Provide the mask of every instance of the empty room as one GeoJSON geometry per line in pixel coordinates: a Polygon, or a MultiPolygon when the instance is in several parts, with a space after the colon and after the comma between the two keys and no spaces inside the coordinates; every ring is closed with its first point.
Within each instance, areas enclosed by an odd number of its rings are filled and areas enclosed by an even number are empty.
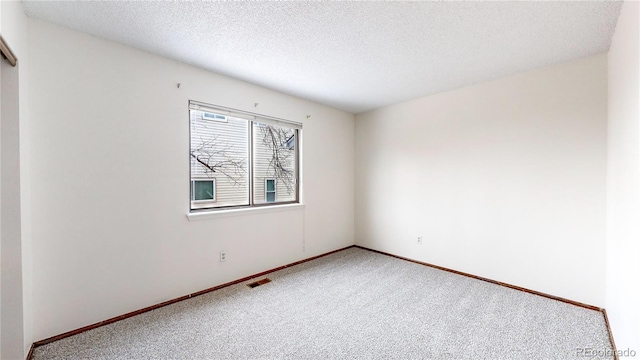
{"type": "Polygon", "coordinates": [[[0,1],[0,359],[615,359],[640,357],[640,1],[217,2],[209,1],[0,1]]]}

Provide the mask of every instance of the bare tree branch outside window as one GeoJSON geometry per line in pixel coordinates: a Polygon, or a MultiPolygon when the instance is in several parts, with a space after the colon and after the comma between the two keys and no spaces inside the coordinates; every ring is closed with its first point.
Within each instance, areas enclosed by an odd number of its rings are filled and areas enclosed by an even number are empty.
{"type": "Polygon", "coordinates": [[[238,151],[228,142],[219,140],[219,134],[209,139],[200,138],[200,140],[195,147],[192,146],[190,155],[204,170],[207,176],[211,177],[215,177],[214,173],[223,175],[230,179],[236,185],[244,185],[245,175],[246,174],[245,161],[242,157],[238,156],[238,151]]]}
{"type": "Polygon", "coordinates": [[[190,156],[192,160],[192,175],[205,176],[209,178],[226,178],[235,186],[245,186],[249,180],[248,175],[248,168],[253,160],[254,178],[263,180],[268,179],[276,179],[277,188],[284,190],[290,195],[296,192],[296,148],[296,130],[284,127],[256,122],[252,122],[249,126],[253,126],[254,154],[247,157],[247,147],[243,147],[241,137],[242,127],[234,127],[238,124],[231,125],[231,118],[228,125],[235,128],[225,128],[226,124],[202,122],[197,122],[193,131],[200,134],[192,136],[191,143],[190,156]]]}
{"type": "Polygon", "coordinates": [[[283,184],[290,195],[295,189],[296,185],[295,162],[295,152],[293,148],[296,140],[292,138],[295,134],[294,130],[272,125],[265,124],[259,128],[262,133],[262,143],[268,150],[271,155],[266,176],[269,178],[276,178],[279,184],[283,184]]]}
{"type": "MultiPolygon", "coordinates": [[[[191,156],[203,169],[209,177],[215,177],[215,174],[220,174],[228,178],[236,185],[244,185],[246,170],[245,159],[238,156],[238,151],[226,141],[221,141],[218,135],[208,139],[201,139],[191,150],[191,156]]],[[[294,134],[294,130],[270,125],[265,125],[260,127],[262,142],[270,154],[267,177],[277,179],[279,183],[284,185],[290,195],[295,189],[296,177],[294,164],[295,158],[294,149],[286,144],[295,143],[291,141],[294,134]]]]}

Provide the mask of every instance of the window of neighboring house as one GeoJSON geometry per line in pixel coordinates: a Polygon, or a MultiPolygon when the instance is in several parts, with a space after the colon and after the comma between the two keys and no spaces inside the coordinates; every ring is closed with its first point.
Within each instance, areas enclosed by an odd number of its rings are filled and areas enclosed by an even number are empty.
{"type": "Polygon", "coordinates": [[[215,183],[216,185],[215,179],[210,179],[206,180],[191,180],[191,201],[195,202],[202,201],[215,201],[215,183]]]}
{"type": "Polygon", "coordinates": [[[289,139],[287,139],[286,143],[285,141],[285,145],[287,149],[292,150],[295,148],[295,140],[296,140],[294,135],[291,135],[289,139]]]}
{"type": "Polygon", "coordinates": [[[265,179],[265,201],[268,202],[275,202],[276,200],[276,183],[275,179],[265,179]]]}
{"type": "Polygon", "coordinates": [[[189,105],[190,117],[191,210],[295,203],[299,201],[299,136],[302,128],[301,124],[252,113],[248,113],[191,101],[189,105]]]}
{"type": "Polygon", "coordinates": [[[210,120],[222,122],[227,122],[227,120],[226,116],[221,115],[213,113],[205,112],[203,112],[202,115],[202,119],[205,120],[210,120]]]}

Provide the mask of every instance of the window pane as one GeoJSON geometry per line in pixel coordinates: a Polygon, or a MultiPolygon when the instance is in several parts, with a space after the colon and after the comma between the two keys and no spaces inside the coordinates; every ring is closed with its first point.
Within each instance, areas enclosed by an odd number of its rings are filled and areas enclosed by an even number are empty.
{"type": "MultiPolygon", "coordinates": [[[[245,205],[249,205],[249,183],[248,178],[249,156],[248,150],[249,138],[248,132],[250,123],[246,120],[215,114],[210,112],[203,118],[204,111],[190,110],[191,136],[190,154],[191,166],[191,180],[208,180],[215,179],[216,184],[215,189],[215,203],[196,204],[192,202],[191,209],[245,205]],[[227,121],[219,121],[223,119],[227,121]]],[[[196,182],[195,196],[200,196],[198,187],[200,182],[196,182]]]]}
{"type": "Polygon", "coordinates": [[[297,190],[296,145],[295,147],[297,133],[295,129],[275,125],[253,122],[253,182],[254,204],[269,202],[288,202],[297,200],[297,190]],[[275,179],[275,181],[265,181],[268,179],[275,179]]]}
{"type": "Polygon", "coordinates": [[[194,200],[214,200],[214,181],[194,181],[194,200]]]}
{"type": "Polygon", "coordinates": [[[275,180],[266,180],[266,191],[271,192],[271,191],[275,191],[275,180]]]}
{"type": "Polygon", "coordinates": [[[275,196],[276,196],[275,192],[267,192],[266,197],[266,202],[275,202],[275,196]]]}

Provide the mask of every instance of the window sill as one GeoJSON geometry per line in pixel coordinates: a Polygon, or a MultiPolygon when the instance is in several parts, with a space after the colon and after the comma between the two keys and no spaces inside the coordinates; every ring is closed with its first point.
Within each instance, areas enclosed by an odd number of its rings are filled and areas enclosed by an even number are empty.
{"type": "Polygon", "coordinates": [[[186,215],[189,221],[196,221],[234,216],[239,216],[273,212],[290,211],[300,209],[304,209],[304,204],[297,203],[295,204],[290,204],[255,207],[234,209],[222,210],[214,210],[189,213],[186,215]]]}

